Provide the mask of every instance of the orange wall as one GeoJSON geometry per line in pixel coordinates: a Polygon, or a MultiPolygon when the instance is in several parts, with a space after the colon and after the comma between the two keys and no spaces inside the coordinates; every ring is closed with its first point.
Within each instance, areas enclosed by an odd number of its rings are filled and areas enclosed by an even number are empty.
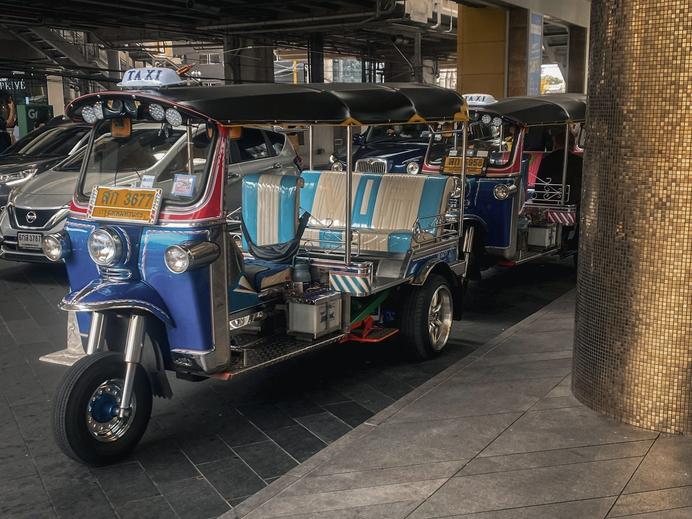
{"type": "Polygon", "coordinates": [[[504,97],[505,87],[506,36],[507,10],[491,8],[477,8],[458,5],[457,64],[458,90],[462,93],[488,93],[498,98],[504,97]]]}

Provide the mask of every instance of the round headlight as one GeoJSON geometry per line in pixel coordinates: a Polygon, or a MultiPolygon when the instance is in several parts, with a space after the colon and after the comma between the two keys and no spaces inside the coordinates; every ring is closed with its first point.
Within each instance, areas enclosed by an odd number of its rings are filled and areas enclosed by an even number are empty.
{"type": "Polygon", "coordinates": [[[186,271],[190,265],[190,256],[188,251],[177,245],[166,248],[165,254],[165,262],[170,271],[177,273],[182,273],[186,271]]]}
{"type": "Polygon", "coordinates": [[[488,125],[486,124],[490,124],[492,120],[492,117],[488,114],[484,114],[481,119],[482,123],[488,125]]]}
{"type": "Polygon", "coordinates": [[[84,106],[81,113],[83,120],[88,124],[93,124],[97,121],[97,117],[93,106],[84,106]]]}
{"type": "Polygon", "coordinates": [[[69,241],[65,234],[51,234],[43,237],[42,242],[42,250],[45,256],[51,261],[56,262],[61,260],[66,257],[70,250],[69,241]]]}
{"type": "Polygon", "coordinates": [[[114,230],[106,228],[101,228],[92,232],[88,240],[88,246],[89,254],[93,261],[99,265],[104,266],[109,266],[115,264],[121,259],[123,250],[122,247],[122,240],[114,230]]]}
{"type": "Polygon", "coordinates": [[[496,127],[500,127],[502,124],[502,119],[499,117],[494,117],[491,122],[492,126],[496,127]]]}
{"type": "Polygon", "coordinates": [[[337,160],[331,164],[331,170],[339,172],[344,171],[344,167],[343,163],[338,160],[337,160]]]}
{"type": "Polygon", "coordinates": [[[505,184],[497,184],[493,190],[493,194],[496,199],[501,201],[506,200],[510,196],[511,192],[510,186],[505,184]]]}
{"type": "Polygon", "coordinates": [[[156,121],[163,121],[165,118],[165,110],[161,105],[157,104],[151,104],[148,109],[151,117],[156,121]]]}
{"type": "Polygon", "coordinates": [[[420,167],[418,163],[419,162],[413,161],[411,162],[410,162],[406,165],[406,169],[407,173],[412,174],[418,174],[420,170],[420,167]]]}
{"type": "Polygon", "coordinates": [[[178,110],[171,108],[165,109],[165,116],[166,120],[171,126],[176,127],[182,125],[183,119],[182,121],[182,116],[178,110]]]}

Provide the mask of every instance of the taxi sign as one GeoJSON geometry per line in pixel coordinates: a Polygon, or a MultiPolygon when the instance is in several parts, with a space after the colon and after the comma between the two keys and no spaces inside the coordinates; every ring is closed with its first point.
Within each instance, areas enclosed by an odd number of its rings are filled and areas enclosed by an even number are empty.
{"type": "Polygon", "coordinates": [[[467,102],[469,106],[483,106],[491,104],[498,102],[492,95],[488,94],[464,94],[463,97],[467,102]]]}
{"type": "Polygon", "coordinates": [[[169,68],[159,67],[146,67],[142,68],[133,68],[128,70],[124,73],[122,81],[117,86],[124,88],[159,88],[165,86],[180,84],[184,83],[175,70],[169,68]]]}
{"type": "Polygon", "coordinates": [[[101,220],[107,220],[147,224],[153,224],[157,222],[162,200],[162,190],[158,188],[136,188],[95,186],[92,191],[87,213],[88,219],[101,220]]]}

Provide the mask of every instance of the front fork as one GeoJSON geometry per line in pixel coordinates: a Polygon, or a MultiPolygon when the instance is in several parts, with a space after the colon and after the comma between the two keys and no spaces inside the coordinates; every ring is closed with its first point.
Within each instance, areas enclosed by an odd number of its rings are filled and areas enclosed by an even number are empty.
{"type": "MultiPolygon", "coordinates": [[[[145,325],[145,315],[134,313],[130,315],[124,350],[125,376],[121,399],[118,410],[118,417],[123,418],[129,414],[133,387],[137,366],[141,362],[145,325]]],[[[87,354],[92,355],[102,349],[104,340],[104,332],[105,314],[101,312],[93,312],[87,347],[87,354]]]]}

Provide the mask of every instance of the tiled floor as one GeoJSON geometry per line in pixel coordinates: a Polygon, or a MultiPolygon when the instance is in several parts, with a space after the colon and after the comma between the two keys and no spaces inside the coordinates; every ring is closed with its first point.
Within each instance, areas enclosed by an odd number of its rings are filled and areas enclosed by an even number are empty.
{"type": "MultiPolygon", "coordinates": [[[[66,316],[55,307],[66,290],[64,274],[60,267],[0,263],[0,517],[33,517],[208,518],[224,513],[454,363],[468,355],[485,342],[573,287],[575,277],[568,262],[527,265],[511,271],[490,271],[482,282],[473,283],[467,296],[465,318],[456,328],[450,345],[441,357],[424,364],[409,364],[394,346],[339,346],[226,383],[211,381],[196,383],[172,380],[175,397],[169,401],[156,399],[150,428],[136,452],[126,463],[93,470],[65,458],[53,443],[50,426],[50,398],[65,368],[39,362],[37,357],[64,347],[66,316]]],[[[465,458],[472,451],[463,435],[486,428],[490,436],[502,430],[514,415],[500,412],[524,404],[545,388],[542,384],[516,385],[513,397],[495,403],[497,415],[459,429],[446,417],[440,429],[460,430],[450,446],[459,444],[457,457],[465,458]]],[[[474,376],[488,384],[487,390],[504,390],[511,384],[513,368],[493,363],[474,376]],[[505,385],[491,386],[499,376],[505,385]]],[[[438,459],[426,429],[422,427],[410,455],[412,463],[438,459]]],[[[565,366],[561,356],[531,368],[539,372],[565,366]]],[[[479,411],[470,395],[466,411],[450,419],[455,420],[479,411]]],[[[442,460],[434,474],[449,475],[442,460]]],[[[404,486],[391,491],[405,495],[411,490],[404,486]]],[[[383,431],[382,444],[389,441],[383,431]]]]}
{"type": "Polygon", "coordinates": [[[465,518],[470,519],[597,519],[624,517],[635,519],[692,519],[692,437],[672,437],[618,423],[589,410],[571,396],[570,383],[574,292],[569,293],[455,364],[229,512],[224,518],[265,519],[288,516],[292,519],[407,519],[465,518]]]}

